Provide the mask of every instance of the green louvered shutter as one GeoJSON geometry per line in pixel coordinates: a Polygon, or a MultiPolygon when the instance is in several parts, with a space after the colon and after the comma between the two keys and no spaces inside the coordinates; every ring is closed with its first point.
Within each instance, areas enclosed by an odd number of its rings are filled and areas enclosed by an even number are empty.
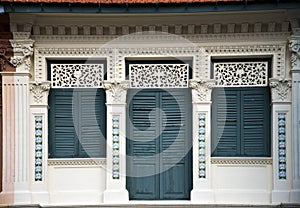
{"type": "Polygon", "coordinates": [[[98,89],[79,89],[81,90],[76,90],[77,92],[79,108],[78,111],[78,119],[79,139],[80,143],[79,150],[79,155],[82,157],[105,157],[106,147],[106,132],[106,121],[105,98],[105,94],[104,90],[98,89]]]}
{"type": "Polygon", "coordinates": [[[189,195],[192,187],[191,180],[192,176],[191,169],[191,150],[190,152],[191,144],[191,110],[192,110],[190,89],[177,89],[171,90],[170,90],[161,93],[160,105],[163,112],[161,116],[162,130],[160,146],[160,152],[162,152],[161,163],[161,168],[166,171],[161,173],[160,180],[160,195],[161,199],[189,199],[189,195]]]}
{"type": "Polygon", "coordinates": [[[247,90],[241,91],[241,110],[242,108],[241,117],[241,125],[243,128],[241,129],[242,149],[241,155],[248,156],[270,156],[270,104],[269,87],[261,87],[259,88],[250,88],[247,90]]]}
{"type": "Polygon", "coordinates": [[[217,89],[217,88],[213,90],[212,99],[213,99],[212,112],[212,136],[213,140],[212,141],[212,156],[236,156],[240,149],[240,141],[239,143],[240,133],[239,131],[240,127],[240,120],[239,122],[240,115],[240,111],[239,92],[236,91],[226,90],[223,88],[217,89]]]}
{"type": "Polygon", "coordinates": [[[73,89],[51,89],[49,96],[49,158],[71,158],[76,156],[78,149],[78,145],[77,134],[76,136],[73,120],[73,112],[72,108],[73,96],[73,89]]]}
{"type": "Polygon", "coordinates": [[[130,199],[143,199],[147,200],[158,198],[159,194],[159,178],[157,174],[159,171],[159,167],[157,163],[159,160],[157,156],[158,151],[157,147],[158,143],[158,130],[155,125],[159,122],[158,113],[159,113],[156,109],[158,105],[158,94],[152,91],[143,90],[139,92],[135,90],[131,90],[128,92],[129,114],[127,123],[128,127],[127,149],[128,153],[131,157],[127,162],[127,184],[129,191],[130,199]],[[134,177],[139,175],[145,177],[134,177]]]}
{"type": "Polygon", "coordinates": [[[105,153],[106,147],[105,143],[106,131],[106,125],[105,94],[103,89],[51,89],[49,97],[49,157],[52,158],[101,157],[105,157],[105,153]]]}
{"type": "Polygon", "coordinates": [[[257,157],[270,156],[270,96],[268,87],[247,87],[243,88],[217,88],[213,90],[212,119],[212,156],[218,157],[257,157]]]}
{"type": "Polygon", "coordinates": [[[147,90],[130,90],[128,93],[128,103],[129,103],[127,127],[127,154],[132,157],[127,160],[127,188],[129,191],[130,199],[143,200],[166,199],[188,199],[192,187],[191,182],[192,175],[191,168],[191,152],[189,151],[191,146],[191,99],[189,89],[163,90],[153,89],[147,90]],[[137,175],[146,173],[148,176],[142,177],[131,177],[133,173],[137,175]]]}

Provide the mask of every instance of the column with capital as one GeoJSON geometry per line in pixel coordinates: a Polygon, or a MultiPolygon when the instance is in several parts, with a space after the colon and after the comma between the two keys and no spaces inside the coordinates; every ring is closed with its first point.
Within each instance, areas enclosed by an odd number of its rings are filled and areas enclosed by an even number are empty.
{"type": "Polygon", "coordinates": [[[215,84],[214,80],[190,80],[190,86],[192,90],[193,116],[193,189],[191,192],[191,203],[203,203],[205,204],[214,202],[214,195],[212,190],[211,181],[212,180],[211,175],[210,163],[211,151],[211,93],[212,89],[215,84]]]}
{"type": "Polygon", "coordinates": [[[112,80],[104,83],[104,88],[106,89],[107,111],[107,147],[106,156],[107,160],[106,165],[107,169],[106,176],[106,187],[103,198],[104,203],[123,203],[129,201],[129,197],[128,192],[126,189],[126,96],[129,85],[128,81],[122,81],[112,80]]]}
{"type": "Polygon", "coordinates": [[[292,75],[292,167],[293,171],[292,176],[292,188],[290,196],[290,202],[295,203],[300,203],[300,35],[291,36],[289,48],[292,53],[291,57],[292,75]]]}
{"type": "Polygon", "coordinates": [[[18,32],[13,32],[14,39],[10,41],[14,51],[14,56],[10,60],[11,64],[16,68],[16,72],[5,75],[9,77],[14,80],[12,84],[14,87],[14,119],[15,135],[14,139],[15,149],[14,161],[15,165],[14,190],[14,204],[22,204],[31,203],[30,182],[30,143],[29,136],[30,122],[29,113],[30,109],[29,102],[29,80],[32,62],[33,46],[34,41],[30,39],[30,32],[21,32],[21,34],[18,32]]]}
{"type": "Polygon", "coordinates": [[[291,90],[292,84],[290,78],[269,78],[269,84],[271,89],[272,101],[272,116],[273,120],[272,125],[272,143],[273,149],[272,153],[273,163],[273,186],[271,202],[274,204],[287,203],[289,202],[289,195],[291,187],[292,181],[291,177],[292,173],[292,162],[291,123],[292,118],[291,107],[291,90]]]}
{"type": "Polygon", "coordinates": [[[29,143],[30,147],[30,154],[29,156],[30,160],[29,165],[30,169],[29,174],[30,174],[29,178],[30,182],[32,199],[31,203],[36,204],[46,204],[49,202],[49,198],[47,185],[48,183],[47,170],[48,148],[48,143],[47,139],[48,131],[48,95],[50,88],[50,81],[32,81],[29,83],[30,99],[30,139],[29,143]]]}

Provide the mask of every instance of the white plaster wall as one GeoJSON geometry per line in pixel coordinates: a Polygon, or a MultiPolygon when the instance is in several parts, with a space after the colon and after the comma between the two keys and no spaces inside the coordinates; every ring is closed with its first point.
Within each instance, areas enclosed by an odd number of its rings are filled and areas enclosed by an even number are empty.
{"type": "Polygon", "coordinates": [[[86,205],[91,204],[97,204],[102,203],[103,193],[105,189],[106,184],[105,183],[105,166],[48,166],[49,186],[49,204],[62,204],[67,205],[82,204],[86,205]]]}
{"type": "Polygon", "coordinates": [[[272,165],[248,165],[240,164],[212,164],[212,187],[214,191],[215,195],[215,203],[225,203],[248,204],[270,204],[272,187],[272,165]]]}

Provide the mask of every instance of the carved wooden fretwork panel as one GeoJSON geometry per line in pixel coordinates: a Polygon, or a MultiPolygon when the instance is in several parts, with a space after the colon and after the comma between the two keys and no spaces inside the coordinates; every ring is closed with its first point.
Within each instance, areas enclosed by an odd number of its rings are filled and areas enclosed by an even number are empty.
{"type": "MultiPolygon", "coordinates": [[[[228,57],[232,56],[233,57],[241,56],[248,57],[255,56],[253,57],[262,56],[268,56],[272,57],[272,75],[269,76],[272,77],[285,77],[287,72],[286,71],[285,63],[286,55],[285,57],[286,49],[286,45],[242,45],[240,46],[213,46],[205,47],[206,51],[207,54],[212,57],[224,57],[224,56],[228,57]]],[[[205,68],[204,71],[209,71],[211,66],[207,65],[206,64],[205,68]]]]}
{"type": "Polygon", "coordinates": [[[101,87],[103,86],[104,70],[104,65],[102,64],[52,64],[51,67],[51,84],[53,88],[63,88],[84,87],[86,88],[101,87]]]}
{"type": "Polygon", "coordinates": [[[268,82],[268,62],[221,62],[217,63],[214,63],[214,77],[216,81],[218,86],[234,87],[239,86],[267,86],[268,82]]]}
{"type": "Polygon", "coordinates": [[[109,48],[34,48],[34,65],[35,63],[34,70],[34,81],[43,81],[47,80],[47,68],[45,67],[47,64],[47,59],[55,60],[59,59],[70,60],[74,60],[74,59],[78,60],[85,59],[83,60],[94,59],[105,59],[107,63],[107,79],[109,80],[114,78],[113,68],[114,68],[113,50],[109,48]]]}
{"type": "Polygon", "coordinates": [[[184,88],[188,87],[188,83],[189,65],[187,64],[131,64],[129,67],[130,83],[130,87],[135,88],[184,88]]]}
{"type": "Polygon", "coordinates": [[[185,58],[189,59],[189,58],[193,60],[193,66],[191,66],[193,70],[193,79],[199,79],[202,77],[209,78],[209,71],[205,71],[210,67],[208,67],[209,63],[209,57],[205,52],[204,48],[200,47],[140,47],[135,48],[120,48],[117,50],[116,63],[116,73],[115,77],[118,79],[124,79],[125,75],[125,59],[131,57],[139,57],[154,58],[158,57],[162,58],[174,58],[178,60],[182,60],[184,62],[185,58]]]}

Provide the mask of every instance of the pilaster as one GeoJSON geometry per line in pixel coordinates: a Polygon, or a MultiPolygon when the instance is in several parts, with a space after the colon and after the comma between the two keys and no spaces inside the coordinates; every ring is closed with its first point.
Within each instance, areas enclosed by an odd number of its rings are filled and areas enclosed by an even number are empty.
{"type": "Polygon", "coordinates": [[[291,98],[292,92],[291,88],[292,86],[291,79],[283,78],[272,78],[268,80],[271,89],[272,101],[272,142],[273,150],[272,154],[273,162],[273,179],[272,202],[274,204],[285,203],[289,203],[289,193],[291,188],[292,182],[292,161],[291,124],[292,117],[291,108],[291,98]]]}
{"type": "Polygon", "coordinates": [[[32,47],[34,40],[28,39],[30,33],[25,35],[23,33],[20,35],[16,32],[14,32],[14,39],[10,41],[13,47],[14,52],[14,56],[10,60],[11,64],[16,67],[16,71],[13,75],[14,79],[14,84],[15,100],[14,104],[15,116],[15,164],[14,203],[19,204],[31,203],[30,182],[29,184],[30,178],[30,161],[29,128],[30,119],[29,118],[29,79],[31,67],[31,58],[33,51],[32,47]]]}
{"type": "Polygon", "coordinates": [[[43,82],[30,82],[30,88],[29,86],[30,94],[30,145],[30,178],[30,182],[32,197],[32,203],[37,204],[44,204],[49,202],[49,199],[47,185],[47,170],[48,148],[48,143],[47,138],[48,132],[48,103],[47,99],[50,88],[50,82],[47,81],[43,82]]]}
{"type": "Polygon", "coordinates": [[[128,202],[129,198],[128,192],[126,189],[126,96],[129,85],[128,81],[120,81],[115,80],[103,83],[106,90],[107,110],[107,148],[106,155],[107,161],[106,184],[106,189],[104,193],[103,199],[104,203],[121,203],[128,202]]]}
{"type": "Polygon", "coordinates": [[[2,72],[2,90],[3,120],[3,163],[2,186],[2,191],[0,194],[0,198],[1,204],[12,204],[14,201],[14,190],[15,158],[15,139],[14,141],[15,135],[15,110],[14,108],[15,98],[14,81],[13,72],[2,72]]]}
{"type": "Polygon", "coordinates": [[[214,196],[211,185],[211,165],[210,161],[211,151],[211,133],[210,135],[211,127],[211,120],[210,122],[211,114],[211,93],[212,89],[215,84],[214,80],[190,80],[190,86],[192,90],[193,114],[193,189],[191,192],[191,203],[214,203],[214,196]]]}
{"type": "Polygon", "coordinates": [[[290,196],[290,202],[295,203],[300,203],[300,36],[298,35],[296,36],[292,36],[290,40],[290,44],[289,46],[292,53],[291,57],[292,75],[292,163],[293,167],[292,182],[292,188],[290,196]]]}

